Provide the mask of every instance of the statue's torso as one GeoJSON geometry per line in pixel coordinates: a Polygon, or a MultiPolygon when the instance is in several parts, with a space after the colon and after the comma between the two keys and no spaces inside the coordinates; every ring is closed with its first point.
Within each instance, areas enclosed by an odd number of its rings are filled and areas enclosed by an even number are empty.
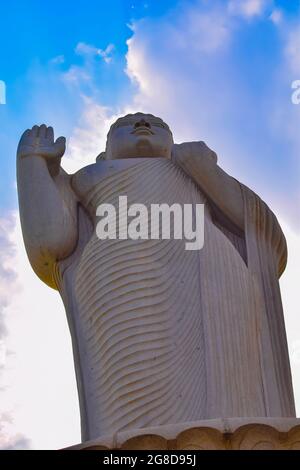
{"type": "Polygon", "coordinates": [[[138,159],[134,161],[100,162],[83,170],[73,177],[73,188],[96,227],[96,208],[102,203],[111,203],[117,207],[119,195],[127,195],[128,204],[141,203],[148,207],[152,203],[206,204],[204,248],[199,251],[185,251],[185,240],[100,240],[94,232],[77,261],[72,288],[76,306],[75,318],[88,422],[88,438],[123,430],[223,416],[264,416],[264,410],[259,362],[259,345],[256,340],[259,313],[251,299],[252,281],[244,261],[227,237],[214,225],[206,199],[189,177],[171,162],[163,159],[138,159]]]}

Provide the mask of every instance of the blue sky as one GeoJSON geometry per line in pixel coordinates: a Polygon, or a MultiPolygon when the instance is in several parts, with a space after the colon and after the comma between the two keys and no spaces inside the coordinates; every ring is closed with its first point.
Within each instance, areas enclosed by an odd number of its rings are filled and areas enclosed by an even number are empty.
{"type": "MultiPolygon", "coordinates": [[[[0,107],[1,167],[0,183],[1,187],[0,209],[5,210],[16,206],[15,179],[15,151],[19,136],[25,127],[46,121],[68,137],[82,114],[82,94],[91,97],[93,101],[116,111],[129,103],[136,91],[136,85],[125,72],[128,47],[127,40],[134,35],[130,25],[137,24],[145,18],[151,41],[149,54],[154,55],[176,73],[171,79],[177,82],[177,71],[181,63],[185,70],[185,77],[191,72],[195,83],[199,75],[199,94],[210,94],[214,112],[209,125],[219,129],[220,140],[237,141],[230,144],[230,151],[238,152],[242,145],[245,151],[240,155],[253,176],[263,187],[262,174],[271,165],[275,184],[288,185],[291,190],[297,186],[298,174],[286,158],[286,153],[293,153],[290,135],[279,135],[274,125],[270,125],[270,115],[281,106],[281,100],[285,100],[286,115],[285,120],[294,119],[293,115],[300,112],[294,109],[290,102],[290,85],[294,78],[294,71],[281,70],[284,66],[284,36],[289,28],[296,28],[299,15],[299,1],[273,1],[257,2],[266,5],[253,15],[244,13],[240,7],[231,7],[231,18],[223,21],[222,27],[232,29],[230,44],[219,52],[212,51],[211,58],[201,47],[192,54],[195,44],[189,44],[189,50],[172,48],[172,33],[163,37],[163,29],[167,29],[169,25],[176,25],[178,34],[185,34],[184,25],[180,23],[180,17],[184,18],[188,9],[193,8],[207,16],[215,9],[218,19],[227,4],[242,3],[231,1],[197,1],[151,0],[147,1],[121,0],[89,2],[78,1],[73,3],[52,1],[50,5],[32,1],[12,1],[1,5],[2,22],[0,34],[0,78],[7,83],[7,105],[0,107]],[[111,61],[107,63],[91,53],[75,51],[80,43],[104,50],[112,43],[111,61]],[[76,67],[90,78],[78,80],[77,86],[71,86],[62,80],[63,75],[76,67]],[[280,12],[281,19],[277,24],[269,19],[274,11],[280,12]],[[218,100],[223,102],[223,108],[215,105],[218,100]],[[224,103],[226,99],[231,100],[231,105],[224,103]]],[[[206,133],[200,127],[196,138],[203,139],[206,133]]],[[[198,106],[202,115],[205,111],[197,100],[192,107],[198,106]]],[[[193,88],[197,94],[197,86],[193,83],[193,88]]],[[[201,36],[190,40],[202,40],[201,36]]]]}
{"type": "MultiPolygon", "coordinates": [[[[8,181],[13,183],[14,173],[13,155],[18,135],[23,126],[30,125],[32,120],[29,112],[30,108],[30,101],[35,83],[34,77],[30,71],[44,67],[54,57],[63,54],[73,59],[75,47],[78,41],[78,37],[89,37],[91,41],[97,36],[100,42],[106,41],[107,34],[122,38],[121,43],[124,47],[125,42],[126,20],[124,16],[123,8],[116,8],[116,12],[113,30],[107,30],[112,21],[105,21],[105,13],[101,15],[101,21],[99,21],[99,14],[94,14],[94,8],[87,11],[84,2],[76,2],[73,15],[69,14],[70,6],[69,2],[53,2],[45,8],[40,1],[15,2],[7,2],[1,6],[2,25],[0,34],[1,38],[1,53],[0,76],[6,82],[7,90],[7,106],[0,107],[1,117],[1,127],[6,144],[2,154],[7,156],[1,163],[1,193],[1,204],[5,205],[16,203],[7,185],[8,181]],[[11,129],[14,133],[7,138],[7,133],[11,134],[11,129]]],[[[121,2],[110,2],[111,8],[120,6],[121,2]]],[[[108,14],[112,15],[112,9],[108,14]]]]}
{"type": "Polygon", "coordinates": [[[107,129],[117,116],[134,111],[148,111],[163,117],[173,130],[175,142],[203,140],[217,152],[220,166],[253,189],[267,202],[277,215],[286,233],[290,256],[288,268],[282,279],[282,289],[297,404],[300,412],[300,323],[297,279],[300,275],[300,165],[300,107],[291,102],[292,82],[300,79],[300,0],[131,0],[21,1],[11,0],[0,5],[0,80],[5,81],[7,89],[6,104],[0,106],[0,447],[56,448],[74,444],[79,441],[79,418],[71,346],[64,311],[57,294],[44,286],[32,272],[24,251],[18,216],[15,177],[15,154],[20,135],[28,127],[45,122],[54,127],[56,135],[67,136],[67,151],[62,164],[70,173],[93,161],[104,148],[107,129]]]}
{"type": "Polygon", "coordinates": [[[7,106],[0,106],[1,152],[6,157],[1,160],[1,189],[0,208],[15,207],[16,199],[12,188],[15,177],[14,162],[15,150],[19,135],[26,126],[30,126],[35,122],[40,122],[48,116],[41,103],[38,109],[32,105],[32,100],[47,87],[52,88],[47,95],[52,94],[55,100],[64,100],[66,118],[71,129],[80,110],[76,93],[68,94],[57,76],[51,81],[48,77],[55,67],[50,65],[53,58],[64,56],[63,62],[58,68],[62,73],[72,65],[82,65],[84,58],[75,53],[76,44],[82,42],[104,48],[110,43],[114,45],[114,61],[108,68],[103,64],[94,64],[95,86],[83,85],[82,90],[100,100],[102,104],[113,106],[126,98],[131,91],[130,81],[124,72],[125,65],[126,41],[132,34],[129,25],[146,14],[152,17],[162,14],[175,3],[169,0],[157,1],[112,0],[108,1],[94,1],[88,2],[80,0],[72,3],[65,1],[42,2],[38,0],[20,1],[13,1],[1,3],[0,58],[0,79],[5,81],[7,89],[7,106]]]}

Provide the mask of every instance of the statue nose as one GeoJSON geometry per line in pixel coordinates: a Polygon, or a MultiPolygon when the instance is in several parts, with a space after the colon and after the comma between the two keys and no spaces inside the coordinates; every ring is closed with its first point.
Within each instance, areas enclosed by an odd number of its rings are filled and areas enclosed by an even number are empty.
{"type": "Polygon", "coordinates": [[[143,118],[141,119],[134,124],[134,127],[135,129],[139,127],[148,127],[149,129],[151,128],[151,124],[143,118]]]}

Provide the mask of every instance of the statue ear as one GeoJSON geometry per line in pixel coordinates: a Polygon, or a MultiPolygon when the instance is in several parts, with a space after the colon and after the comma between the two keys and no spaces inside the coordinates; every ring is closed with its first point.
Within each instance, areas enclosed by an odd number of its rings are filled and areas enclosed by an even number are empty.
{"type": "Polygon", "coordinates": [[[96,157],[96,161],[103,160],[107,159],[106,158],[106,152],[102,152],[96,157]]]}

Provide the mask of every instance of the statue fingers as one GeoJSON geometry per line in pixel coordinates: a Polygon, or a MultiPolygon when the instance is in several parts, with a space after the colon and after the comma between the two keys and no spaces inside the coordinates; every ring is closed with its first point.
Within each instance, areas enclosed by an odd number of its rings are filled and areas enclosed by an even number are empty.
{"type": "Polygon", "coordinates": [[[61,157],[64,154],[66,146],[66,141],[65,137],[61,136],[55,142],[54,146],[56,151],[56,155],[61,157]]]}
{"type": "Polygon", "coordinates": [[[34,125],[31,130],[31,137],[34,138],[35,138],[39,137],[39,127],[38,125],[34,125]]]}
{"type": "Polygon", "coordinates": [[[47,139],[51,141],[52,144],[54,141],[54,132],[53,127],[49,126],[46,131],[46,135],[47,139]]]}
{"type": "Polygon", "coordinates": [[[28,143],[29,140],[31,140],[31,130],[29,129],[27,129],[22,135],[19,142],[19,146],[23,144],[28,143]]]}
{"type": "Polygon", "coordinates": [[[47,126],[44,124],[42,124],[39,128],[39,135],[40,139],[42,139],[46,138],[47,126]]]}

